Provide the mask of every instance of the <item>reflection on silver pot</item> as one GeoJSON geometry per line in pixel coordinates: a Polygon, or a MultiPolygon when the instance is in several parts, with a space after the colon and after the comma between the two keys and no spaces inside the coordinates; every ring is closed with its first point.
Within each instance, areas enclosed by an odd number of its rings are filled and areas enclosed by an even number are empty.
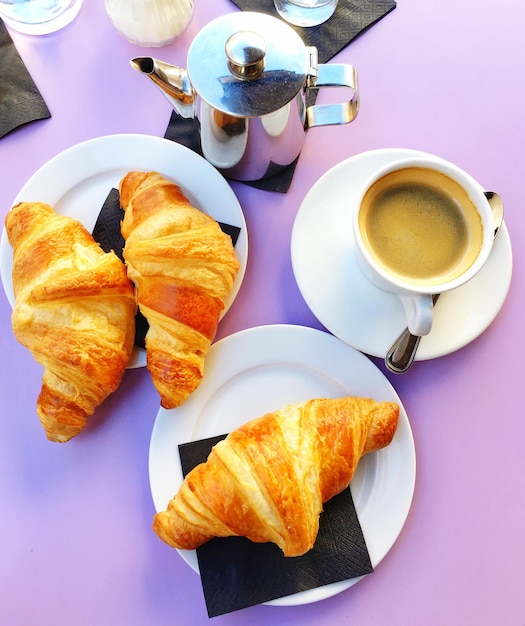
{"type": "Polygon", "coordinates": [[[317,48],[305,46],[298,34],[281,20],[261,13],[240,12],[222,16],[211,22],[196,36],[189,49],[187,70],[150,57],[137,57],[131,61],[132,67],[148,76],[162,91],[179,115],[185,118],[197,118],[200,122],[202,151],[206,159],[229,178],[246,181],[259,180],[274,175],[292,163],[299,155],[308,129],[317,126],[349,123],[357,116],[359,105],[356,71],[353,66],[344,64],[318,64],[317,48]],[[349,88],[349,98],[344,102],[332,104],[308,104],[310,91],[324,86],[349,88]]]}

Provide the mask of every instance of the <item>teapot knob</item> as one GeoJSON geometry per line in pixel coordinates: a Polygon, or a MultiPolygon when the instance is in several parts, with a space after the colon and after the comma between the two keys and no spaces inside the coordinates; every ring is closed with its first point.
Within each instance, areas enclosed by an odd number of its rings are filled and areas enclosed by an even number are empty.
{"type": "Polygon", "coordinates": [[[263,72],[265,63],[264,60],[266,52],[266,42],[259,34],[252,31],[240,31],[230,36],[225,45],[225,50],[228,60],[228,65],[230,70],[234,76],[242,80],[250,80],[259,77],[263,72]]]}

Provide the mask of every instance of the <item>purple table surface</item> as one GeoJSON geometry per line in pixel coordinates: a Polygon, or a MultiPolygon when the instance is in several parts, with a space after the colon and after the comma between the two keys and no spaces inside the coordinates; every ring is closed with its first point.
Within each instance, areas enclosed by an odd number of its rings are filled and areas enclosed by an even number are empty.
{"type": "MultiPolygon", "coordinates": [[[[394,385],[410,417],[417,453],[417,479],[412,508],[398,540],[374,573],[344,592],[315,604],[287,607],[257,606],[211,620],[217,625],[268,624],[312,626],[322,624],[397,625],[525,625],[525,416],[522,409],[524,329],[523,325],[525,230],[523,103],[525,99],[525,4],[510,0],[493,3],[470,0],[424,3],[417,0],[399,0],[397,8],[334,58],[358,67],[362,109],[352,126],[311,130],[308,134],[291,189],[287,194],[264,192],[239,183],[231,183],[245,213],[250,239],[249,263],[239,296],[220,326],[218,338],[261,324],[288,323],[323,328],[304,302],[296,284],[290,260],[290,234],[302,198],[321,175],[345,158],[379,147],[407,147],[434,153],[462,166],[483,184],[503,195],[514,257],[514,270],[509,294],[496,320],[479,338],[454,354],[418,363],[402,377],[387,373],[380,359],[372,359],[394,385]]],[[[0,368],[0,623],[11,626],[208,624],[199,577],[150,531],[153,508],[148,476],[148,447],[159,401],[145,368],[127,371],[120,391],[105,402],[82,435],[64,446],[47,442],[34,411],[42,370],[10,332],[10,303],[0,294],[1,353],[0,368]]],[[[198,31],[213,18],[237,9],[226,0],[196,3],[194,20],[181,39],[161,49],[144,49],[124,41],[108,21],[102,0],[86,1],[77,19],[67,28],[50,36],[32,37],[12,32],[14,42],[52,112],[52,118],[18,129],[0,140],[0,208],[2,221],[21,187],[39,167],[62,150],[87,139],[117,133],[140,133],[163,136],[171,106],[129,65],[129,58],[149,53],[184,67],[188,46],[198,31]]]]}

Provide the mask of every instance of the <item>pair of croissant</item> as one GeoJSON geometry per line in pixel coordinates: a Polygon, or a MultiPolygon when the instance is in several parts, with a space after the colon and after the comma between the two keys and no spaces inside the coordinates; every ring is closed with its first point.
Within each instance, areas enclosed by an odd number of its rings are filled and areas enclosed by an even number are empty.
{"type": "Polygon", "coordinates": [[[171,408],[181,404],[201,381],[206,353],[214,337],[224,300],[230,291],[239,266],[230,239],[213,219],[192,206],[179,187],[156,173],[130,172],[120,182],[121,205],[125,212],[121,230],[126,242],[124,253],[127,269],[113,252],[105,253],[81,224],[72,218],[56,214],[49,205],[36,202],[21,202],[8,212],[5,222],[7,235],[13,250],[13,286],[15,298],[12,320],[14,335],[44,367],[42,389],[37,402],[37,412],[48,437],[52,441],[66,442],[84,429],[88,418],[107,396],[119,386],[133,349],[137,301],[150,326],[146,339],[147,365],[164,407],[171,408]]]}

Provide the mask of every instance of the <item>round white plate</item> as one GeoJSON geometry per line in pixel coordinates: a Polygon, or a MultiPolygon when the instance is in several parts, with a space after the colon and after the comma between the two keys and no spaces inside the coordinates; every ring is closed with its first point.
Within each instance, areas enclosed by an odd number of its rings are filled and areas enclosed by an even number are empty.
{"type": "MultiPolygon", "coordinates": [[[[178,444],[226,433],[251,419],[293,403],[317,397],[338,397],[352,395],[397,402],[401,408],[399,425],[392,443],[388,447],[363,457],[351,482],[351,490],[373,566],[377,566],[393,545],[403,526],[411,505],[415,482],[415,449],[409,421],[399,398],[387,379],[367,357],[325,332],[293,325],[271,325],[249,329],[224,338],[212,346],[207,357],[205,376],[200,386],[180,408],[169,410],[161,409],[156,418],[150,443],[149,462],[150,485],[156,511],[164,510],[183,480],[178,449],[178,444]]],[[[291,595],[268,603],[276,605],[293,605],[313,602],[335,595],[356,583],[360,577],[291,595]]],[[[180,554],[194,570],[198,571],[196,552],[180,550],[180,554]]]]}
{"type": "MultiPolygon", "coordinates": [[[[291,253],[293,269],[298,286],[308,306],[323,326],[344,342],[369,355],[384,358],[392,343],[406,326],[402,305],[397,297],[376,287],[364,278],[356,263],[354,252],[355,244],[352,229],[352,207],[360,185],[378,168],[398,158],[426,153],[404,149],[383,149],[363,153],[343,161],[327,172],[315,183],[304,199],[296,216],[291,239],[291,253]]],[[[465,285],[441,296],[435,312],[435,320],[431,332],[422,339],[416,356],[416,360],[427,360],[448,354],[462,348],[480,335],[493,321],[502,307],[509,289],[512,271],[512,250],[507,228],[503,224],[488,261],[479,273],[465,285]]]]}
{"type": "MultiPolygon", "coordinates": [[[[101,137],[78,144],[60,153],[45,164],[31,177],[18,194],[13,203],[38,201],[50,204],[57,213],[77,218],[91,233],[106,197],[112,188],[118,188],[119,181],[126,173],[133,170],[156,171],[180,185],[197,208],[209,214],[215,219],[241,228],[235,248],[240,267],[221,317],[227,312],[237,295],[245,273],[248,251],[248,240],[245,219],[239,203],[230,186],[218,171],[203,158],[191,150],[170,140],[146,135],[130,134],[120,134],[101,137]]],[[[12,280],[12,250],[4,227],[0,244],[0,268],[3,285],[8,299],[12,307],[14,303],[12,280]]],[[[136,347],[129,367],[145,366],[145,351],[136,347]]]]}

